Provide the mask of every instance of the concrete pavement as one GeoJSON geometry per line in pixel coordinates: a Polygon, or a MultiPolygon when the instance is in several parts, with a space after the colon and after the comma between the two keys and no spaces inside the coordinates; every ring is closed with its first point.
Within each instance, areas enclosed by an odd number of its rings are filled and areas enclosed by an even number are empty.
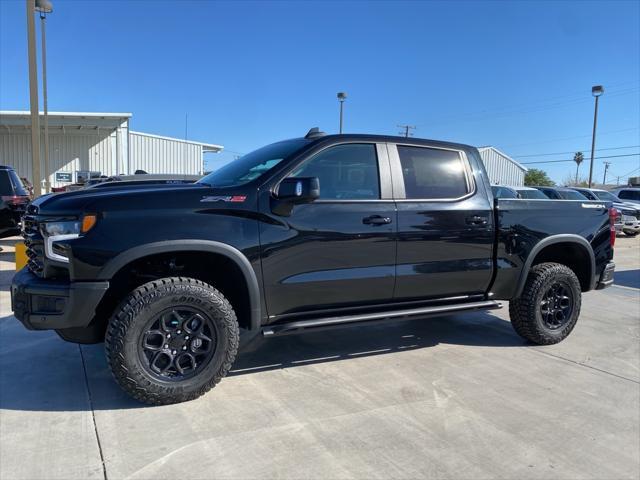
{"type": "Polygon", "coordinates": [[[8,286],[12,272],[10,252],[0,253],[0,338],[0,478],[334,478],[638,478],[640,474],[640,289],[640,239],[618,238],[615,260],[623,274],[620,286],[584,295],[582,314],[575,331],[563,344],[547,347],[529,347],[510,329],[507,310],[392,323],[364,328],[351,328],[270,339],[239,357],[230,376],[206,396],[189,403],[163,407],[143,407],[120,391],[107,370],[102,345],[80,347],[63,342],[50,332],[27,332],[10,314],[8,286]]]}

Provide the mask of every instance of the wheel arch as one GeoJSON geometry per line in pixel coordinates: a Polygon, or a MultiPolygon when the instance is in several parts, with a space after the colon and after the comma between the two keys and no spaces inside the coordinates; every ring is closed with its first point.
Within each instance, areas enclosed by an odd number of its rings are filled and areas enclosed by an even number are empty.
{"type": "Polygon", "coordinates": [[[184,240],[169,240],[142,245],[132,248],[121,253],[109,261],[100,272],[99,279],[109,280],[124,268],[137,260],[159,254],[177,252],[201,252],[211,253],[223,256],[235,264],[244,278],[249,297],[250,315],[250,331],[256,331],[260,328],[261,320],[261,304],[259,283],[255,272],[246,256],[236,248],[227,244],[215,241],[186,239],[184,240]]]}
{"type": "Polygon", "coordinates": [[[587,291],[592,290],[595,286],[595,279],[596,265],[594,252],[590,244],[584,237],[574,234],[560,234],[545,238],[533,246],[521,271],[518,282],[515,297],[519,297],[522,293],[530,270],[534,265],[547,261],[555,261],[569,267],[575,266],[575,262],[569,262],[565,259],[556,257],[568,248],[572,249],[588,259],[587,266],[584,270],[575,271],[580,281],[583,291],[587,291]]]}

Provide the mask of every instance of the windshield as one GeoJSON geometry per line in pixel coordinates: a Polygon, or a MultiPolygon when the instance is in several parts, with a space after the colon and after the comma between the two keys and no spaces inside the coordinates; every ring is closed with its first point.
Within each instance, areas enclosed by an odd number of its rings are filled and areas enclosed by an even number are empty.
{"type": "Polygon", "coordinates": [[[563,199],[568,200],[588,200],[588,198],[582,194],[577,191],[573,190],[559,190],[558,193],[563,199]]]}
{"type": "Polygon", "coordinates": [[[598,199],[606,201],[618,202],[622,202],[618,197],[614,195],[609,192],[603,191],[594,191],[594,192],[598,199]]]}
{"type": "Polygon", "coordinates": [[[265,146],[246,155],[230,163],[207,175],[197,182],[216,187],[225,187],[240,186],[258,178],[274,167],[283,160],[307,144],[307,141],[303,139],[294,139],[280,142],[265,146]]]}
{"type": "Polygon", "coordinates": [[[545,199],[545,200],[549,199],[545,194],[538,190],[532,189],[534,190],[522,189],[517,189],[517,191],[520,196],[520,198],[525,199],[545,199]]]}

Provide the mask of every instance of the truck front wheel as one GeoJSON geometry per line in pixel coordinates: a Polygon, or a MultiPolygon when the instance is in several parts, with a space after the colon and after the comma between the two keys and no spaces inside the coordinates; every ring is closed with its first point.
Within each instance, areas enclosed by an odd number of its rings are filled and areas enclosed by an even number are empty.
{"type": "Polygon", "coordinates": [[[121,303],[110,320],[106,333],[105,346],[108,363],[115,379],[124,390],[137,400],[150,404],[162,405],[192,400],[204,394],[213,387],[227,374],[236,356],[239,340],[239,327],[233,308],[220,292],[204,282],[190,278],[172,277],[152,281],[137,288],[121,303]]]}
{"type": "Polygon", "coordinates": [[[565,265],[554,263],[542,263],[531,267],[522,295],[509,303],[509,312],[512,325],[517,333],[522,337],[536,344],[545,345],[558,343],[568,336],[574,328],[580,313],[581,301],[581,289],[579,281],[574,272],[565,265]]]}

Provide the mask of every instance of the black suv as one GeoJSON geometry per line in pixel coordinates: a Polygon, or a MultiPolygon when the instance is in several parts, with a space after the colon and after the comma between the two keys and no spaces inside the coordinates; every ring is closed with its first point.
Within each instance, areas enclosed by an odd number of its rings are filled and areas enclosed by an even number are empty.
{"type": "Polygon", "coordinates": [[[229,164],[191,185],[115,185],[41,197],[29,205],[24,234],[30,260],[28,266],[15,275],[12,286],[12,306],[16,316],[29,329],[55,329],[63,339],[76,342],[105,342],[108,363],[117,382],[133,397],[149,403],[162,404],[194,399],[214,386],[230,370],[240,343],[259,334],[267,337],[310,329],[374,321],[497,308],[508,299],[512,324],[519,335],[536,344],[556,344],[570,333],[578,321],[582,292],[611,285],[613,278],[613,245],[615,234],[607,202],[566,202],[495,199],[477,149],[466,145],[410,138],[368,135],[325,135],[313,129],[305,136],[268,145],[229,164]]]}
{"type": "Polygon", "coordinates": [[[12,167],[4,166],[0,165],[0,238],[16,235],[20,232],[20,223],[22,215],[25,213],[26,207],[30,200],[29,193],[24,186],[21,180],[12,167]]]}

